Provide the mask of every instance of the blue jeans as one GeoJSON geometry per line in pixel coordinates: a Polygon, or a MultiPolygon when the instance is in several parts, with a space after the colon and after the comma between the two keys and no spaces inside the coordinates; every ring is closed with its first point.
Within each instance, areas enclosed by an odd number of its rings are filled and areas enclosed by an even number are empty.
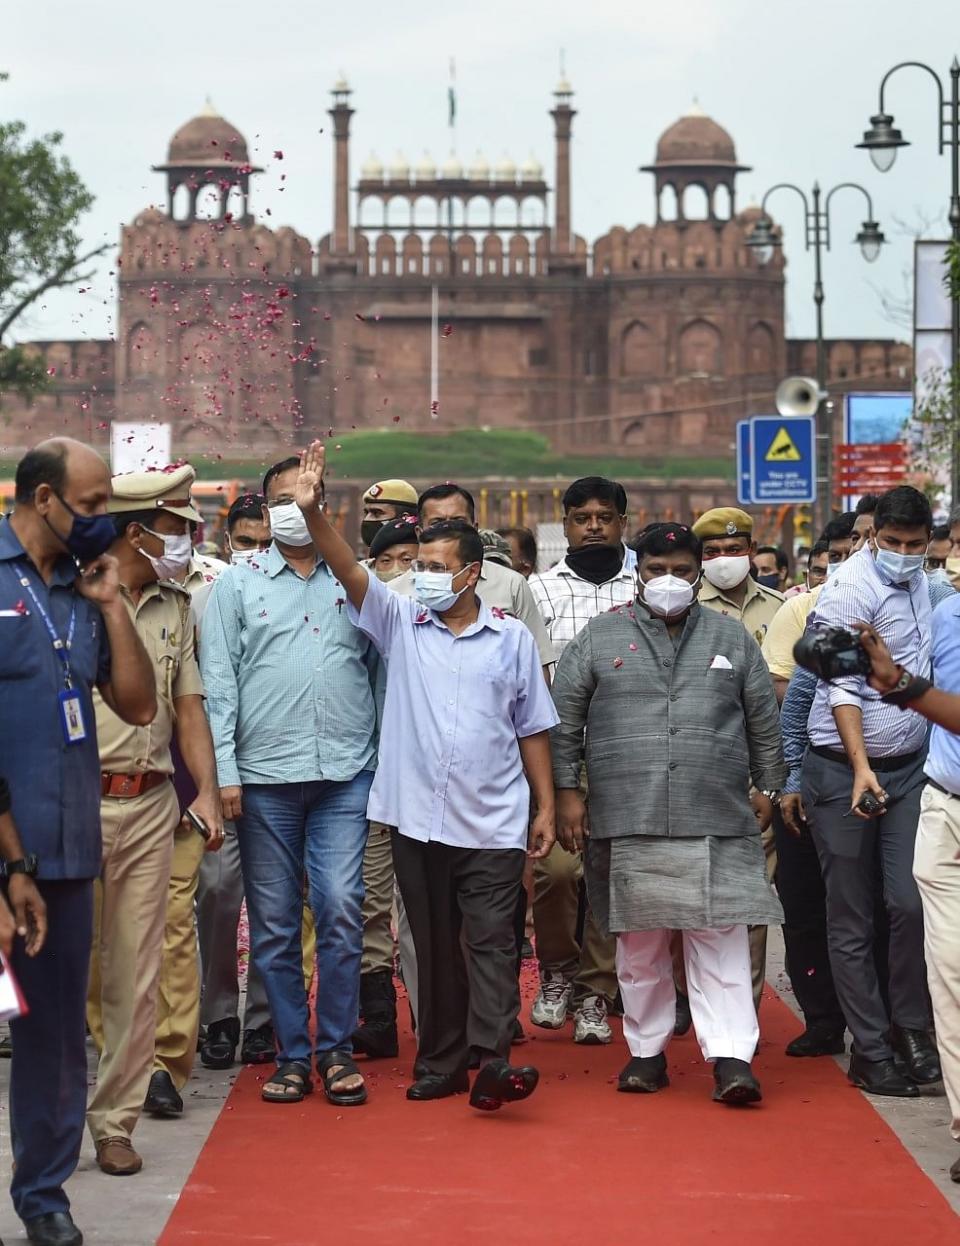
{"type": "Polygon", "coordinates": [[[318,988],[316,1002],[316,1054],[352,1050],[351,1036],[358,1022],[363,900],[362,864],[367,835],[367,800],[374,773],[364,770],[348,782],[318,781],[302,783],[244,785],[242,794],[243,814],[236,822],[250,929],[252,958],[264,982],[278,1044],[278,1063],[297,1062],[310,1067],[309,1012],[302,971],[301,932],[304,872],[316,928],[318,988]]]}

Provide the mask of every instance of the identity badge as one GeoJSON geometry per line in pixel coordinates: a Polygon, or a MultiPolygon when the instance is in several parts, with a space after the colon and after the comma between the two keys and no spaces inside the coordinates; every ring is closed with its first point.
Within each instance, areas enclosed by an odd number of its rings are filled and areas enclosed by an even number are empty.
{"type": "Polygon", "coordinates": [[[83,743],[87,738],[87,729],[85,723],[82,704],[79,694],[74,689],[65,689],[59,693],[59,704],[62,727],[65,741],[68,745],[83,743]]]}

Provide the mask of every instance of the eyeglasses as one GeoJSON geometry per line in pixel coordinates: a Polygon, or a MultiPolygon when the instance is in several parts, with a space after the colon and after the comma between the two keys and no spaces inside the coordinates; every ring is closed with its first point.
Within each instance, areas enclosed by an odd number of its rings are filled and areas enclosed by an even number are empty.
{"type": "Polygon", "coordinates": [[[428,562],[420,559],[416,559],[411,562],[411,570],[415,573],[430,573],[439,574],[450,573],[455,576],[467,568],[465,567],[452,570],[442,563],[433,561],[428,562]]]}

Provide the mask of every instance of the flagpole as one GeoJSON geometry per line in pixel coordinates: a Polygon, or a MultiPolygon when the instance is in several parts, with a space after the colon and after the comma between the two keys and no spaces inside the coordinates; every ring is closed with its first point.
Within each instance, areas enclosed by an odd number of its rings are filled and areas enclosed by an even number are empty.
{"type": "Polygon", "coordinates": [[[431,313],[431,352],[430,413],[432,419],[437,420],[439,409],[439,327],[438,323],[439,297],[438,287],[434,284],[432,288],[431,313]]]}

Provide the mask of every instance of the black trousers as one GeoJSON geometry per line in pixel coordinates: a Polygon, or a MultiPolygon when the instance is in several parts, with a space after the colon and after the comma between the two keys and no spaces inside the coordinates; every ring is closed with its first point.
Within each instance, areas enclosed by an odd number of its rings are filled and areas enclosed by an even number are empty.
{"type": "Polygon", "coordinates": [[[776,887],[784,912],[783,933],[787,970],[796,999],[808,1027],[844,1032],[845,1018],[835,991],[828,950],[826,916],[826,897],[817,850],[808,828],[799,839],[791,834],[785,826],[780,810],[775,809],[773,823],[777,855],[776,887]]]}
{"type": "Polygon", "coordinates": [[[26,1016],[11,1022],[12,1056],[10,1079],[11,1129],[15,1169],[10,1186],[15,1212],[24,1220],[69,1209],[70,1202],[63,1188],[77,1166],[84,1131],[87,1094],[87,1066],[85,1046],[85,1011],[93,925],[93,881],[37,881],[47,907],[48,933],[44,948],[35,958],[26,956],[22,939],[15,940],[12,965],[30,1010],[26,1016]]]}
{"type": "Polygon", "coordinates": [[[394,868],[416,951],[418,974],[418,1061],[435,1074],[455,1074],[466,1070],[471,1046],[479,1051],[482,1060],[509,1055],[512,1028],[519,1011],[515,918],[525,859],[522,849],[467,849],[434,842],[423,843],[398,833],[394,838],[394,868]]]}
{"type": "Polygon", "coordinates": [[[929,1018],[923,939],[923,912],[912,866],[925,758],[921,755],[905,765],[874,767],[888,795],[887,812],[877,819],[865,820],[849,816],[852,782],[850,766],[809,751],[803,763],[802,790],[825,885],[829,950],[835,986],[858,1053],[869,1061],[893,1057],[888,1034],[891,1022],[908,1029],[925,1029],[929,1018]],[[877,867],[882,871],[882,892],[889,922],[888,972],[889,1004],[885,1003],[877,969],[876,946],[877,867]]]}

